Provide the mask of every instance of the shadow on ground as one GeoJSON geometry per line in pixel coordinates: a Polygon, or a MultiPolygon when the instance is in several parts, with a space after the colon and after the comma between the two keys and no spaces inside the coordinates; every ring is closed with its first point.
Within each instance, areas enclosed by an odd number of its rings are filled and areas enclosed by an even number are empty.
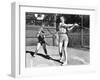
{"type": "MultiPolygon", "coordinates": [[[[64,62],[60,62],[60,61],[49,56],[49,57],[43,54],[39,53],[35,54],[39,56],[40,56],[46,59],[52,60],[58,62],[62,64],[64,62]]],[[[36,57],[34,56],[35,52],[30,51],[26,51],[26,53],[31,53],[29,54],[33,57],[36,57]]]]}

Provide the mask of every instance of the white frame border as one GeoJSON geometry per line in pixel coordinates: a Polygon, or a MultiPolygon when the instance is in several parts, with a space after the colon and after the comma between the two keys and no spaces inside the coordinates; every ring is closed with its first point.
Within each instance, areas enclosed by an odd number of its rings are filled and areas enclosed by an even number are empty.
{"type": "Polygon", "coordinates": [[[12,47],[11,60],[12,58],[11,63],[11,75],[15,77],[27,76],[40,75],[47,75],[62,74],[71,73],[75,73],[79,72],[79,73],[83,72],[81,73],[86,72],[92,72],[96,71],[96,55],[93,54],[95,53],[93,47],[94,49],[93,44],[94,46],[94,41],[91,40],[92,39],[95,37],[95,33],[94,35],[95,32],[96,30],[94,29],[96,28],[92,27],[95,26],[96,9],[94,8],[90,8],[88,9],[84,7],[85,8],[81,7],[74,8],[71,6],[66,7],[68,8],[58,7],[49,7],[43,6],[45,7],[41,6],[31,6],[34,4],[18,3],[14,3],[16,2],[12,3],[12,25],[11,23],[12,29],[12,34],[11,32],[12,38],[12,47]],[[22,55],[24,54],[20,53],[22,49],[21,47],[21,43],[20,39],[24,39],[22,38],[23,34],[21,34],[22,30],[21,32],[22,29],[20,21],[21,21],[20,17],[20,13],[21,9],[20,8],[21,6],[25,6],[30,7],[28,6],[34,7],[41,8],[39,7],[45,8],[60,9],[71,9],[82,10],[86,10],[93,11],[92,20],[92,24],[89,26],[92,26],[90,29],[91,33],[89,34],[93,36],[90,37],[90,43],[91,43],[90,47],[93,49],[90,49],[90,54],[92,51],[93,55],[92,56],[90,55],[91,56],[90,60],[92,60],[92,64],[88,65],[72,66],[68,66],[64,67],[66,66],[53,67],[35,68],[25,69],[25,67],[21,64],[22,62],[22,57],[19,56],[24,56],[22,55]],[[94,30],[95,30],[94,32],[93,29],[94,30]]]}

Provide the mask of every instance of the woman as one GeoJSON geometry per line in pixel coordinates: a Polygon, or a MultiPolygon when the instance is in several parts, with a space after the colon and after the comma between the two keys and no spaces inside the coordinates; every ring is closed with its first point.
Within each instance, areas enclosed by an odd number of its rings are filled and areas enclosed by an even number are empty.
{"type": "Polygon", "coordinates": [[[45,35],[43,29],[44,26],[42,26],[39,31],[37,35],[38,41],[37,46],[35,52],[36,55],[39,49],[41,45],[42,46],[47,58],[49,59],[50,58],[48,54],[47,53],[46,44],[45,39],[45,35]]]}
{"type": "Polygon", "coordinates": [[[61,63],[63,61],[63,62],[63,65],[67,64],[67,51],[68,39],[68,35],[67,34],[69,30],[73,29],[74,26],[78,26],[78,24],[65,24],[65,20],[63,16],[60,17],[61,22],[59,24],[59,29],[58,33],[59,37],[59,51],[60,59],[61,63]],[[63,56],[65,60],[64,61],[63,60],[63,58],[63,56]],[[62,52],[63,49],[63,54],[62,52]]]}

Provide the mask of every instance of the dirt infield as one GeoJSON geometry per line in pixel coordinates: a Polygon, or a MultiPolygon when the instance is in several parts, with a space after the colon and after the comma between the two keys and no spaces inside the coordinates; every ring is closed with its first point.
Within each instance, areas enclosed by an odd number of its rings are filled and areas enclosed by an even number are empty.
{"type": "MultiPolygon", "coordinates": [[[[26,53],[26,67],[35,67],[40,66],[38,67],[45,66],[61,66],[61,63],[59,61],[59,57],[60,59],[58,51],[58,47],[51,46],[47,46],[48,54],[50,55],[51,59],[49,59],[45,58],[45,55],[43,50],[42,47],[40,49],[37,56],[36,54],[35,57],[32,57],[30,53],[26,53]]],[[[68,63],[67,65],[84,65],[89,64],[90,60],[89,62],[89,50],[81,49],[68,48],[68,61],[67,59],[68,63]]],[[[26,49],[26,51],[30,51],[34,52],[34,51],[36,47],[34,46],[27,46],[26,49]]]]}

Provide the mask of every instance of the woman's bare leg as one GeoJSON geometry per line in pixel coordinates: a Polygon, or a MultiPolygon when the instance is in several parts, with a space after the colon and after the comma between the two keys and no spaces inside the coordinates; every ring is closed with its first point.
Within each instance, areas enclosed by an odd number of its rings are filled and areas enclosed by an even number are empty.
{"type": "Polygon", "coordinates": [[[59,49],[60,61],[62,58],[62,48],[63,42],[59,42],[59,49]]]}
{"type": "Polygon", "coordinates": [[[47,52],[46,45],[47,44],[43,43],[42,46],[45,53],[47,56],[47,52]]]}
{"type": "Polygon", "coordinates": [[[68,40],[64,41],[64,59],[65,59],[64,63],[67,64],[67,54],[68,56],[67,52],[68,40]]]}
{"type": "Polygon", "coordinates": [[[47,52],[46,45],[46,43],[43,43],[42,46],[45,53],[46,58],[49,59],[50,59],[50,57],[47,52]]]}
{"type": "Polygon", "coordinates": [[[36,48],[35,53],[36,55],[41,45],[40,43],[37,43],[37,47],[36,48]]]}

